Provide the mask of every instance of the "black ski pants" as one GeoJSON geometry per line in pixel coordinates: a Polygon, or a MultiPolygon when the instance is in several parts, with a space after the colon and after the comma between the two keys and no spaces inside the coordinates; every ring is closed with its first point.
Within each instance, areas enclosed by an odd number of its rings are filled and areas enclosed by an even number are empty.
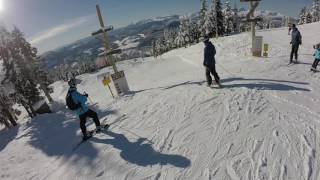
{"type": "Polygon", "coordinates": [[[290,63],[292,63],[293,57],[294,55],[295,57],[296,62],[298,60],[298,56],[299,44],[294,44],[293,43],[291,52],[290,57],[290,63]]]}
{"type": "Polygon", "coordinates": [[[320,59],[315,59],[313,65],[311,66],[315,69],[316,69],[320,61],[320,59]]]}
{"type": "Polygon", "coordinates": [[[82,132],[85,137],[86,133],[86,120],[88,117],[92,118],[96,126],[96,127],[100,126],[100,122],[98,116],[96,112],[90,109],[87,112],[79,116],[80,122],[80,127],[82,132]]]}
{"type": "Polygon", "coordinates": [[[211,85],[212,83],[212,78],[210,74],[212,74],[214,77],[216,83],[219,84],[220,82],[220,78],[216,71],[215,65],[211,67],[206,67],[206,77],[208,85],[211,85]]]}

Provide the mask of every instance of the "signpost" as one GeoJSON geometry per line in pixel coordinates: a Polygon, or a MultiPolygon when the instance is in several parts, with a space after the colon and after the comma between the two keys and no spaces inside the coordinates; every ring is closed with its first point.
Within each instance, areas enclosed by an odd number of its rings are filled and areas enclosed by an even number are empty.
{"type": "MultiPolygon", "coordinates": [[[[102,34],[103,36],[105,51],[106,52],[110,51],[109,42],[108,38],[107,31],[109,31],[113,29],[113,27],[111,26],[112,28],[105,28],[104,22],[102,16],[99,5],[96,5],[97,16],[98,16],[100,24],[101,29],[96,32],[92,33],[92,35],[95,35],[102,34]]],[[[113,69],[115,73],[118,72],[115,62],[116,61],[112,61],[112,63],[113,69]]]]}
{"type": "MultiPolygon", "coordinates": [[[[128,91],[129,91],[129,89],[127,81],[125,76],[124,71],[118,71],[117,67],[116,66],[115,60],[112,60],[111,63],[115,74],[111,74],[112,80],[111,82],[110,75],[106,76],[103,77],[102,82],[105,86],[107,85],[113,97],[114,97],[111,88],[109,84],[113,84],[115,88],[117,93],[119,96],[128,91]]],[[[97,31],[92,33],[92,36],[95,36],[101,34],[103,35],[103,39],[105,51],[104,54],[107,57],[113,54],[117,54],[121,53],[121,49],[111,49],[109,46],[109,42],[107,32],[113,30],[113,26],[111,26],[105,27],[105,26],[100,9],[99,5],[96,5],[97,16],[98,16],[100,24],[100,29],[97,31]]],[[[110,60],[110,59],[111,58],[107,59],[110,60]]]]}
{"type": "Polygon", "coordinates": [[[254,15],[255,9],[258,7],[259,3],[262,0],[240,0],[240,2],[249,2],[250,6],[250,9],[246,17],[248,19],[245,21],[250,22],[251,22],[251,27],[252,45],[252,52],[253,56],[261,56],[261,52],[262,48],[260,48],[262,45],[262,37],[260,37],[256,39],[256,35],[255,28],[257,22],[263,20],[259,17],[256,17],[255,19],[254,15]],[[261,45],[259,44],[261,41],[261,45]],[[260,53],[258,52],[260,49],[260,53]]]}
{"type": "Polygon", "coordinates": [[[263,57],[268,57],[269,45],[268,44],[264,44],[263,53],[263,57]]]}

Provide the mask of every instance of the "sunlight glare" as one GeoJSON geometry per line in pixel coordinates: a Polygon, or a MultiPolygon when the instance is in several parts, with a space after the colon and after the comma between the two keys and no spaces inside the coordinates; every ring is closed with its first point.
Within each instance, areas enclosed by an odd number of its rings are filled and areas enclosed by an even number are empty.
{"type": "Polygon", "coordinates": [[[0,11],[3,11],[3,0],[0,0],[0,11]]]}

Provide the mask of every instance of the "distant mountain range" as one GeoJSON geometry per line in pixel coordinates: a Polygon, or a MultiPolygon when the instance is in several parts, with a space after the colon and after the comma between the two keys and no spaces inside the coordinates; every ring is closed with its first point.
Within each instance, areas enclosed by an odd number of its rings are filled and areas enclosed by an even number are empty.
{"type": "MultiPolygon", "coordinates": [[[[142,48],[146,47],[150,47],[153,40],[159,37],[163,34],[163,29],[170,27],[175,27],[179,26],[179,15],[173,15],[171,16],[161,17],[150,19],[146,19],[119,29],[114,30],[109,33],[109,40],[113,48],[119,48],[123,50],[123,54],[129,58],[136,56],[140,56],[139,52],[142,48]]],[[[52,51],[46,52],[40,56],[44,63],[47,68],[52,68],[61,64],[66,63],[71,64],[75,62],[86,60],[92,60],[96,58],[103,50],[102,36],[94,37],[91,36],[80,40],[52,51]]]]}
{"type": "MultiPolygon", "coordinates": [[[[145,19],[133,24],[131,24],[125,27],[114,30],[109,33],[109,40],[113,48],[119,48],[123,51],[122,55],[121,55],[123,59],[128,59],[137,57],[141,56],[141,50],[148,48],[150,48],[152,41],[158,38],[163,35],[163,30],[170,27],[179,27],[179,15],[170,15],[172,16],[159,17],[151,19],[145,19]]],[[[55,50],[44,53],[40,56],[43,61],[46,68],[51,69],[61,64],[71,64],[76,62],[83,61],[94,60],[103,50],[102,37],[92,37],[92,36],[77,41],[68,45],[62,47],[55,50]]],[[[284,16],[279,13],[268,11],[257,11],[255,14],[260,16],[273,18],[277,21],[284,16]]],[[[191,15],[191,20],[198,20],[198,12],[191,15]]],[[[240,15],[244,16],[248,10],[240,9],[240,15]]]]}

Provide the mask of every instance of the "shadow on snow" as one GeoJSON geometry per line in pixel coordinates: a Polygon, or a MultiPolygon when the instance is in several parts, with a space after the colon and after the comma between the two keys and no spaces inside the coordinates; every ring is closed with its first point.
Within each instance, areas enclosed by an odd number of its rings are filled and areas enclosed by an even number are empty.
{"type": "MultiPolygon", "coordinates": [[[[221,82],[224,88],[239,88],[244,87],[249,89],[268,90],[288,91],[292,90],[303,91],[310,91],[309,89],[298,87],[293,86],[288,84],[305,85],[309,85],[309,83],[304,82],[288,81],[284,80],[266,79],[262,79],[244,78],[238,77],[240,78],[232,78],[222,79],[221,82]],[[230,82],[234,82],[236,81],[257,81],[255,82],[249,83],[233,84],[229,84],[230,82]]],[[[152,88],[143,90],[133,91],[129,92],[133,94],[151,90],[160,89],[166,90],[182,86],[195,85],[197,85],[202,86],[206,84],[206,81],[188,81],[181,83],[163,87],[152,88]]]]}
{"type": "Polygon", "coordinates": [[[13,140],[15,139],[18,133],[19,129],[19,125],[17,126],[12,128],[8,130],[4,129],[5,130],[0,131],[0,138],[1,136],[0,145],[0,152],[4,149],[5,149],[8,144],[13,140]]]}
{"type": "Polygon", "coordinates": [[[113,138],[111,139],[103,139],[93,138],[92,141],[99,143],[108,144],[120,150],[120,155],[122,159],[130,163],[145,167],[146,166],[150,166],[158,164],[161,165],[167,165],[169,164],[176,167],[181,168],[185,168],[191,166],[191,161],[187,158],[180,155],[176,155],[164,154],[160,152],[155,151],[150,144],[143,144],[148,139],[144,138],[139,138],[136,142],[131,142],[122,134],[115,133],[110,131],[106,132],[106,134],[113,138]]]}
{"type": "MultiPolygon", "coordinates": [[[[35,148],[40,150],[44,153],[49,156],[54,156],[63,157],[67,159],[72,156],[76,158],[72,160],[82,159],[86,159],[89,163],[97,157],[98,151],[94,148],[92,144],[86,142],[86,148],[82,150],[77,150],[72,152],[72,148],[81,140],[82,136],[80,132],[79,121],[78,117],[70,111],[66,109],[64,104],[58,104],[57,102],[55,109],[57,109],[56,113],[40,115],[36,117],[27,125],[30,129],[27,134],[23,135],[30,137],[29,144],[35,148]]],[[[109,114],[114,114],[117,112],[110,110],[105,110],[105,111],[94,109],[98,114],[101,119],[109,114]]],[[[87,120],[87,124],[93,124],[92,120],[88,118],[87,120]]]]}
{"type": "Polygon", "coordinates": [[[308,89],[299,87],[291,86],[293,85],[283,84],[284,83],[288,83],[302,85],[307,85],[310,83],[303,82],[299,82],[282,80],[264,79],[255,79],[237,78],[231,78],[227,79],[221,80],[222,83],[226,83],[236,81],[259,81],[257,82],[251,83],[231,84],[223,84],[223,87],[226,88],[239,88],[244,87],[249,89],[268,90],[288,91],[292,90],[301,91],[311,91],[308,89]]]}

